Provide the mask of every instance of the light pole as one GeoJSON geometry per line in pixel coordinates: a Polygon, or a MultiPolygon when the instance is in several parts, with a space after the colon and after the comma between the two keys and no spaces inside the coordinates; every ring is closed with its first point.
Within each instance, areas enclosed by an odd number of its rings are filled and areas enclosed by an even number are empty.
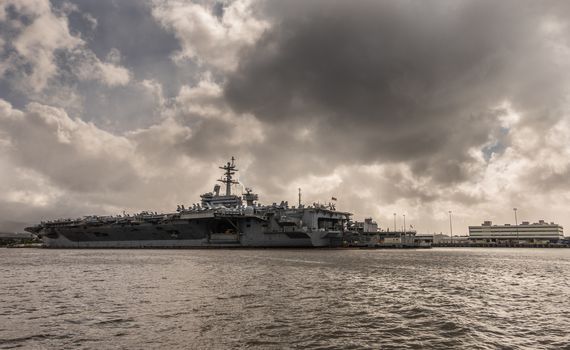
{"type": "Polygon", "coordinates": [[[406,220],[406,216],[407,215],[403,214],[403,222],[404,226],[403,231],[405,236],[406,230],[406,223],[405,218],[406,220]]]}
{"type": "Polygon", "coordinates": [[[449,213],[450,232],[450,237],[452,245],[453,243],[453,239],[452,222],[452,211],[447,212],[449,213]]]}
{"type": "Polygon", "coordinates": [[[394,232],[396,232],[396,213],[393,214],[394,218],[394,232]]]}
{"type": "Polygon", "coordinates": [[[516,234],[517,240],[517,245],[519,242],[519,234],[518,225],[517,212],[517,208],[515,208],[517,207],[513,208],[515,219],[516,234]]]}

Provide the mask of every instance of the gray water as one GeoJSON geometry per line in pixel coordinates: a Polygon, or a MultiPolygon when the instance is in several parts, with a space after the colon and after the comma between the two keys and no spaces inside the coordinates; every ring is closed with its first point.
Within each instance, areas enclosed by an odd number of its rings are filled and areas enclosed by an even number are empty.
{"type": "Polygon", "coordinates": [[[0,348],[49,349],[232,349],[236,348],[279,349],[570,349],[570,250],[554,249],[440,249],[425,250],[74,250],[0,249],[0,348]]]}

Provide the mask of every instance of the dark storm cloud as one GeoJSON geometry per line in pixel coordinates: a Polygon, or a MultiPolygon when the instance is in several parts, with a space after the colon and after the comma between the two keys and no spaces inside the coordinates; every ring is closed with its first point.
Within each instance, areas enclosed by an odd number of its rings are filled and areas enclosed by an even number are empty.
{"type": "MultiPolygon", "coordinates": [[[[226,97],[235,111],[252,113],[263,122],[285,128],[307,124],[317,125],[311,135],[312,151],[327,159],[346,162],[407,161],[418,176],[428,176],[441,183],[463,181],[471,176],[469,165],[476,160],[468,152],[472,147],[481,148],[500,130],[497,108],[503,101],[512,99],[516,107],[529,108],[524,102],[531,96],[535,105],[543,106],[562,94],[551,60],[551,50],[539,32],[543,20],[557,9],[556,3],[548,3],[553,7],[539,10],[532,2],[494,1],[362,1],[352,2],[315,1],[305,2],[270,3],[268,11],[273,17],[274,24],[251,49],[244,51],[237,71],[230,75],[225,90],[226,97]]],[[[284,148],[292,139],[282,138],[284,148]]]]}

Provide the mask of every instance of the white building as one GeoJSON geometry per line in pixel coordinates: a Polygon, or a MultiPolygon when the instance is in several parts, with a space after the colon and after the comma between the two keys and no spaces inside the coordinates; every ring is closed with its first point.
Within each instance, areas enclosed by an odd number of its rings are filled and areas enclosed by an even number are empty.
{"type": "Polygon", "coordinates": [[[512,225],[508,224],[502,225],[492,225],[492,221],[486,221],[480,226],[469,226],[469,240],[476,243],[504,243],[508,242],[515,243],[553,243],[564,239],[563,231],[563,227],[554,223],[546,223],[543,219],[536,223],[523,222],[518,225],[512,225]]]}

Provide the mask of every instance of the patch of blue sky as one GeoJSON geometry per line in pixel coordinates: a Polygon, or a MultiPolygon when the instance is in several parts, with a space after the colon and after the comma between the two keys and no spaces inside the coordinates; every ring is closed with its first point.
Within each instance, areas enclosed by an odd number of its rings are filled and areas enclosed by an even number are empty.
{"type": "Polygon", "coordinates": [[[507,147],[506,139],[511,129],[504,127],[499,128],[498,136],[496,142],[485,146],[481,150],[483,154],[485,160],[488,162],[494,154],[502,154],[507,147]]]}

